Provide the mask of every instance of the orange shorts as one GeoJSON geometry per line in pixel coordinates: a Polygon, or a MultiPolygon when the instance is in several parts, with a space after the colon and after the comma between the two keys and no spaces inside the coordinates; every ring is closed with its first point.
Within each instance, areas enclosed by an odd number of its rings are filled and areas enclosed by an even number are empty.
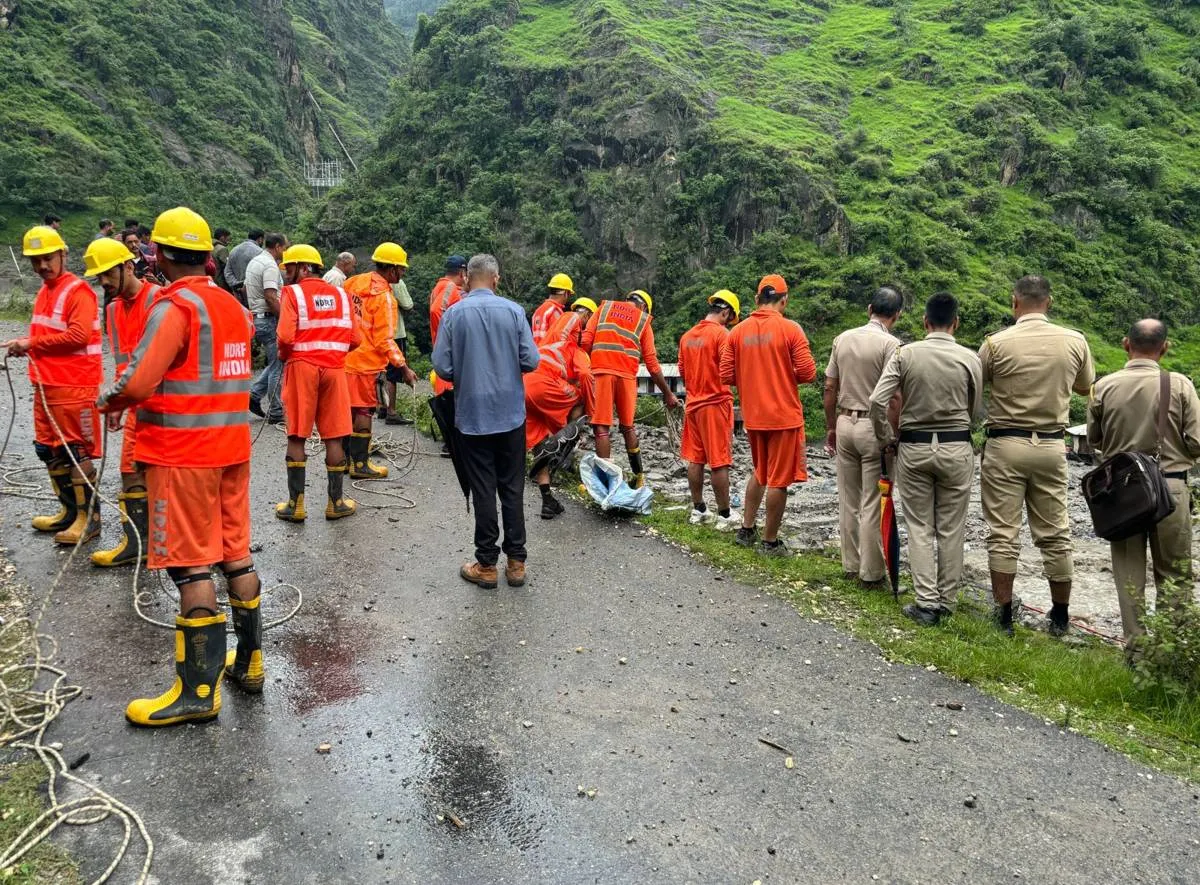
{"type": "Polygon", "coordinates": [[[286,431],[289,436],[308,438],[315,424],[322,439],[335,439],[349,435],[352,430],[351,403],[346,371],[340,368],[322,367],[300,360],[289,360],[284,369],[282,381],[282,397],[286,419],[286,431]]]}
{"type": "Polygon", "coordinates": [[[768,488],[786,488],[794,483],[807,481],[806,457],[804,427],[779,430],[747,430],[756,481],[768,488]]]}
{"type": "Polygon", "coordinates": [[[88,458],[100,458],[103,452],[103,437],[100,413],[95,404],[98,397],[98,389],[94,387],[66,387],[46,386],[40,389],[45,392],[45,403],[41,392],[36,387],[33,394],[34,414],[34,438],[37,443],[53,447],[61,447],[67,444],[78,446],[88,458]]]}
{"type": "Polygon", "coordinates": [[[703,406],[685,411],[681,444],[681,457],[689,463],[706,464],[714,470],[732,465],[732,437],[734,425],[734,416],[732,400],[703,406]]]}
{"type": "Polygon", "coordinates": [[[595,374],[594,379],[594,402],[590,417],[592,425],[611,426],[614,405],[616,409],[619,427],[632,427],[635,418],[637,399],[637,386],[636,379],[607,374],[595,374]]]}
{"type": "Polygon", "coordinates": [[[574,386],[561,378],[554,378],[542,372],[535,371],[524,376],[526,415],[526,449],[531,449],[545,438],[561,430],[566,424],[572,410],[580,401],[580,393],[574,386]]]}
{"type": "Polygon", "coordinates": [[[121,474],[133,474],[139,472],[139,468],[134,459],[137,427],[136,416],[136,409],[128,409],[124,416],[120,470],[121,474]]]}
{"type": "Polygon", "coordinates": [[[349,394],[349,400],[351,408],[372,409],[378,408],[378,393],[376,384],[379,373],[358,374],[345,371],[349,394]]]}
{"type": "Polygon", "coordinates": [[[149,568],[204,566],[248,558],[250,542],[249,461],[227,467],[195,468],[146,465],[149,511],[150,540],[147,551],[149,568]]]}

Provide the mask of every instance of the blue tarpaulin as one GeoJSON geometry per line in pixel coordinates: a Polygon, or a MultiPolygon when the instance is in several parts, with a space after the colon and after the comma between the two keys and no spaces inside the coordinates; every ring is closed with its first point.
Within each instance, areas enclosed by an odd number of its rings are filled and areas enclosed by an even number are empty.
{"type": "Polygon", "coordinates": [[[653,491],[647,487],[635,490],[625,481],[623,470],[616,464],[611,461],[600,458],[589,452],[582,457],[579,467],[581,482],[588,493],[605,511],[616,510],[642,514],[650,514],[653,491]]]}

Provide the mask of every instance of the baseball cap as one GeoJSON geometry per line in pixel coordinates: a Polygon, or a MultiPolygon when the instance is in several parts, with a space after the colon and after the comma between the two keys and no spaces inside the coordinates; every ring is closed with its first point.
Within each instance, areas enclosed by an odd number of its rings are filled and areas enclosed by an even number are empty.
{"type": "Polygon", "coordinates": [[[768,287],[772,288],[777,294],[785,294],[789,291],[786,281],[781,275],[775,274],[770,274],[761,279],[757,289],[760,294],[768,287]]]}
{"type": "Polygon", "coordinates": [[[465,257],[458,255],[452,255],[447,259],[446,266],[448,270],[456,271],[464,269],[468,266],[468,261],[465,257]]]}

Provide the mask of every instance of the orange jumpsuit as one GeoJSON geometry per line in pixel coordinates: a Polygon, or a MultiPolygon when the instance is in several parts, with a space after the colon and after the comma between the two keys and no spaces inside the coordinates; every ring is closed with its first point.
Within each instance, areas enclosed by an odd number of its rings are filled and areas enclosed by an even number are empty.
{"type": "Polygon", "coordinates": [[[732,462],[732,438],[734,423],[732,391],[721,382],[720,371],[721,354],[729,334],[724,324],[706,318],[684,334],[680,341],[678,355],[678,368],[687,392],[681,444],[681,457],[686,461],[715,469],[730,466],[732,462]]]}
{"type": "Polygon", "coordinates": [[[581,340],[585,325],[581,315],[573,311],[566,311],[557,318],[549,329],[544,343],[553,343],[573,338],[577,343],[581,340]]]}
{"type": "Polygon", "coordinates": [[[347,354],[363,340],[350,297],[345,291],[314,277],[284,287],[280,294],[280,311],[277,329],[278,356],[285,361],[282,397],[285,409],[288,436],[308,438],[315,424],[322,439],[338,439],[352,433],[350,394],[345,369],[347,354]]]}
{"type": "Polygon", "coordinates": [[[784,488],[807,479],[803,410],[796,385],[815,381],[816,368],[806,336],[801,327],[776,310],[760,307],[730,332],[721,356],[720,381],[736,385],[739,391],[743,418],[750,444],[755,476],[759,483],[769,488],[784,488]]]}
{"type": "Polygon", "coordinates": [[[233,296],[202,275],[182,278],[161,291],[146,320],[145,330],[128,366],[107,393],[106,413],[138,405],[136,459],[146,467],[150,517],[149,568],[192,567],[248,558],[250,533],[249,484],[250,439],[248,406],[252,373],[250,343],[254,328],[248,313],[233,296]]]}
{"type": "Polygon", "coordinates": [[[539,348],[540,361],[535,371],[523,375],[526,409],[526,448],[531,449],[545,438],[561,430],[566,424],[573,408],[582,401],[585,411],[591,407],[593,396],[593,379],[589,357],[574,342],[547,343],[539,348]]]}
{"type": "Polygon", "coordinates": [[[343,287],[350,296],[361,331],[361,341],[347,356],[345,366],[352,409],[368,414],[377,407],[376,377],[389,364],[399,367],[406,365],[405,358],[393,338],[397,323],[397,306],[389,283],[374,271],[349,277],[343,287]]]}
{"type": "MultiPolygon", "coordinates": [[[[141,337],[150,307],[159,294],[161,287],[149,281],[143,281],[139,291],[130,299],[116,297],[108,305],[106,311],[106,329],[115,365],[114,377],[118,377],[124,372],[141,337]]],[[[123,475],[137,473],[134,455],[136,446],[136,416],[134,410],[128,410],[124,415],[120,471],[123,475]]]]}
{"type": "Polygon", "coordinates": [[[70,444],[88,458],[100,458],[104,441],[95,404],[99,386],[103,378],[101,333],[97,297],[91,287],[73,274],[64,271],[55,281],[41,286],[35,299],[29,333],[30,342],[28,374],[34,388],[34,438],[36,443],[55,448],[70,444]]]}
{"type": "Polygon", "coordinates": [[[617,411],[619,427],[632,428],[636,410],[638,364],[643,360],[650,373],[661,371],[656,352],[651,316],[629,301],[603,301],[588,323],[582,337],[581,348],[590,355],[595,382],[595,398],[590,417],[592,425],[611,426],[614,405],[617,411]]]}
{"type": "MultiPolygon", "coordinates": [[[[429,323],[431,342],[431,349],[436,342],[442,316],[449,307],[462,300],[465,295],[464,290],[448,277],[444,276],[437,281],[431,292],[430,299],[430,316],[429,323]]],[[[433,375],[433,391],[435,396],[453,388],[453,384],[433,375]]]]}
{"type": "Polygon", "coordinates": [[[554,323],[564,314],[564,306],[556,301],[548,298],[534,312],[531,319],[531,328],[534,344],[539,347],[548,340],[550,331],[554,323]]]}

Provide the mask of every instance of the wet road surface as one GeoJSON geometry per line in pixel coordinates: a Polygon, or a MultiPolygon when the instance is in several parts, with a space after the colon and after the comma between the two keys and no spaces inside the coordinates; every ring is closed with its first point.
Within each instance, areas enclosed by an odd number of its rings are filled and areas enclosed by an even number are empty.
{"type": "MultiPolygon", "coordinates": [[[[268,430],[255,448],[252,493],[256,562],[267,586],[281,579],[302,585],[306,603],[297,618],[267,635],[267,692],[254,698],[227,687],[219,721],[159,731],[134,730],[121,717],[128,699],[167,687],[172,637],[133,618],[128,574],[100,571],[78,561],[56,599],[47,627],[61,642],[61,664],[86,689],[51,730],[69,758],[92,754],[80,772],[140,811],[156,840],[155,881],[166,883],[869,882],[1195,882],[1200,876],[1200,791],[928,671],[886,663],[874,648],[801,618],[785,603],[731,580],[629,525],[570,506],[563,518],[543,524],[529,494],[530,580],[524,589],[478,590],[457,578],[456,567],[470,555],[471,524],[448,462],[428,456],[397,487],[419,503],[415,510],[370,511],[338,523],[283,524],[271,512],[284,489],[282,434],[268,430]],[[794,769],[758,737],[770,738],[794,753],[794,769]],[[960,713],[934,704],[961,700],[960,713]]],[[[0,537],[36,599],[66,555],[27,528],[35,501],[0,499],[0,537]]],[[[86,828],[64,838],[85,864],[108,861],[112,840],[86,828]]],[[[13,448],[30,462],[27,386],[18,380],[22,398],[13,448]]],[[[308,483],[314,505],[323,502],[324,474],[314,460],[308,483]]],[[[286,613],[291,598],[282,593],[264,603],[268,619],[286,613]]],[[[153,614],[169,620],[171,603],[159,592],[153,614]]],[[[117,536],[110,514],[104,541],[117,536]]]]}

